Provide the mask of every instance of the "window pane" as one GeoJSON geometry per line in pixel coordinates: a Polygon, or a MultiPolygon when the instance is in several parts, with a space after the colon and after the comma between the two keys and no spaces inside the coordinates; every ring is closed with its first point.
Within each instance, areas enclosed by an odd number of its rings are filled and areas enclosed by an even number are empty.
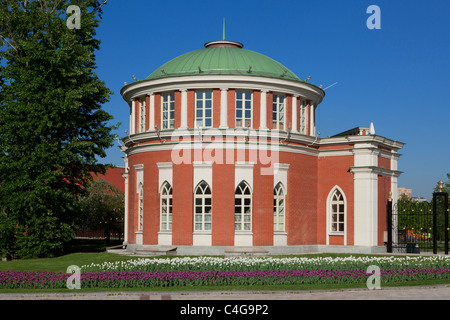
{"type": "Polygon", "coordinates": [[[211,99],[212,97],[212,91],[206,91],[205,95],[206,99],[211,99]]]}
{"type": "Polygon", "coordinates": [[[236,94],[236,99],[242,99],[243,92],[241,91],[237,91],[236,94]]]}

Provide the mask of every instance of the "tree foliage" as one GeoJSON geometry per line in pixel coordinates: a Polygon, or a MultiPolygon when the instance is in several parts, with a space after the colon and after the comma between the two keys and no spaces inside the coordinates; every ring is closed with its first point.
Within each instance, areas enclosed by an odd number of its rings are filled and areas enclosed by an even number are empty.
{"type": "Polygon", "coordinates": [[[90,230],[103,230],[108,243],[111,234],[122,236],[123,231],[124,215],[124,193],[113,186],[109,183],[103,180],[96,180],[91,185],[88,194],[81,197],[79,201],[82,215],[81,213],[80,219],[82,220],[79,225],[81,229],[90,230]]]}
{"type": "Polygon", "coordinates": [[[101,1],[93,0],[32,0],[24,1],[2,0],[0,4],[0,186],[0,246],[8,251],[15,250],[21,257],[39,257],[57,254],[71,237],[74,229],[74,218],[78,209],[78,198],[87,188],[92,178],[90,172],[104,173],[106,166],[98,163],[98,158],[106,156],[105,149],[113,145],[114,137],[111,132],[114,127],[107,124],[113,117],[100,107],[109,100],[111,92],[94,72],[96,68],[95,51],[99,49],[100,41],[94,38],[101,19],[101,1]],[[68,5],[78,5],[81,10],[81,29],[70,30],[66,23],[68,5]]]}

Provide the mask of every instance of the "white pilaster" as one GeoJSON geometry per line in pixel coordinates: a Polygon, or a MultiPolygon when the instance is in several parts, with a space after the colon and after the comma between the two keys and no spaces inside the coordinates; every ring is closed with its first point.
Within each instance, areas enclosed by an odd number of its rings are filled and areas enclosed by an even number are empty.
{"type": "Polygon", "coordinates": [[[227,116],[228,112],[228,101],[227,97],[228,93],[228,88],[221,88],[220,117],[220,129],[228,129],[228,120],[227,116]]]}
{"type": "Polygon", "coordinates": [[[354,233],[354,246],[378,246],[378,236],[377,232],[378,228],[378,175],[370,168],[353,168],[352,171],[354,175],[354,233]]]}
{"type": "Polygon", "coordinates": [[[292,132],[296,133],[298,132],[297,125],[297,121],[298,117],[297,112],[297,100],[298,96],[296,95],[295,94],[292,98],[292,132]]]}
{"type": "Polygon", "coordinates": [[[150,96],[149,115],[149,131],[154,131],[155,129],[155,98],[154,93],[150,93],[149,96],[150,96]]]}
{"type": "Polygon", "coordinates": [[[188,128],[187,117],[188,112],[187,93],[187,89],[181,89],[181,115],[180,119],[181,119],[180,129],[186,129],[188,128]]]}
{"type": "Polygon", "coordinates": [[[130,134],[135,134],[136,130],[135,132],[136,112],[136,107],[137,101],[133,100],[132,100],[131,104],[131,108],[130,125],[130,134]]]}
{"type": "Polygon", "coordinates": [[[125,190],[124,203],[125,206],[124,211],[124,244],[128,244],[129,243],[128,234],[128,220],[129,218],[128,213],[129,193],[128,180],[128,176],[127,165],[126,168],[126,172],[122,174],[122,175],[124,179],[125,190]]]}
{"type": "Polygon", "coordinates": [[[357,144],[353,150],[354,158],[354,167],[351,168],[351,171],[354,176],[354,244],[361,246],[378,246],[378,175],[376,171],[378,164],[379,149],[375,146],[369,143],[357,144]]]}
{"type": "Polygon", "coordinates": [[[313,104],[311,102],[310,109],[310,136],[315,136],[315,117],[314,112],[315,114],[315,108],[313,104]]]}
{"type": "Polygon", "coordinates": [[[260,127],[259,129],[265,130],[269,129],[267,127],[267,95],[268,91],[266,90],[261,90],[261,94],[260,111],[260,127]]]}

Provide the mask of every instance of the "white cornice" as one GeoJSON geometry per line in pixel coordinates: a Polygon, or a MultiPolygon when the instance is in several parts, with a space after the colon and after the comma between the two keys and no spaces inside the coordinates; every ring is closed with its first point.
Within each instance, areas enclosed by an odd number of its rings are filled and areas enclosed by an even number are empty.
{"type": "Polygon", "coordinates": [[[173,91],[187,89],[226,88],[254,90],[260,90],[277,91],[289,94],[302,96],[311,101],[316,106],[321,103],[325,95],[325,91],[320,88],[305,82],[301,82],[274,78],[240,75],[199,75],[197,76],[192,76],[172,77],[160,79],[145,80],[132,83],[127,85],[121,89],[121,94],[125,101],[129,102],[130,100],[143,95],[149,95],[155,92],[173,91]]]}

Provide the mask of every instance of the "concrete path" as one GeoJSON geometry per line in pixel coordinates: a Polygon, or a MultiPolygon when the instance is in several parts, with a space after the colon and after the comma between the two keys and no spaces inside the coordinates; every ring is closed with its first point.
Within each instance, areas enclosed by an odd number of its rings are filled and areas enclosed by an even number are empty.
{"type": "Polygon", "coordinates": [[[0,294],[0,300],[179,300],[191,301],[210,300],[252,300],[256,301],[273,300],[450,300],[450,284],[431,286],[383,288],[379,290],[357,289],[325,290],[303,291],[231,291],[183,292],[110,292],[88,293],[76,293],[75,291],[70,293],[8,294],[0,294]]]}

